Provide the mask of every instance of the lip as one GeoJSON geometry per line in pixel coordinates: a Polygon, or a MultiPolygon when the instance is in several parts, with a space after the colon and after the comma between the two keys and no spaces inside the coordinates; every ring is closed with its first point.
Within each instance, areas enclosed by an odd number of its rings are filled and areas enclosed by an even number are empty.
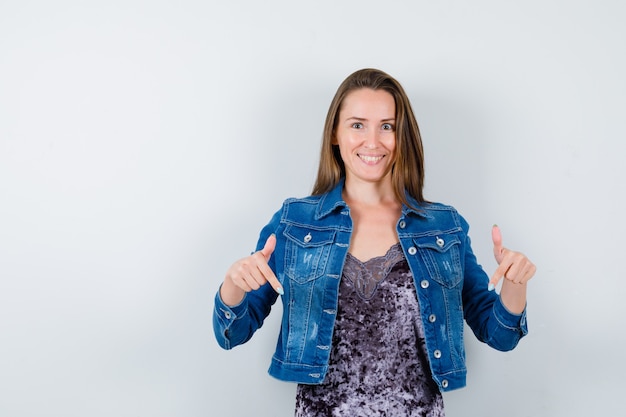
{"type": "Polygon", "coordinates": [[[379,162],[384,159],[385,155],[375,155],[357,154],[357,155],[361,161],[365,162],[367,164],[373,165],[379,162]]]}

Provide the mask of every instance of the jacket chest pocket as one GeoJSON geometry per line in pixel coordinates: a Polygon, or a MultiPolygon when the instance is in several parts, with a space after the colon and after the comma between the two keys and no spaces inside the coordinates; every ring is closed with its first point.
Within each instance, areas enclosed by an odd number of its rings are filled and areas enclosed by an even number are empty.
{"type": "Polygon", "coordinates": [[[414,241],[417,247],[421,257],[426,266],[431,278],[445,287],[452,288],[456,286],[462,281],[463,275],[460,256],[461,244],[459,238],[455,235],[449,235],[443,234],[436,236],[422,237],[414,241]]]}
{"type": "Polygon", "coordinates": [[[332,229],[324,230],[316,230],[300,226],[292,225],[288,225],[284,232],[286,238],[285,251],[285,272],[290,279],[299,283],[305,283],[318,278],[324,274],[334,239],[336,231],[332,229]]]}

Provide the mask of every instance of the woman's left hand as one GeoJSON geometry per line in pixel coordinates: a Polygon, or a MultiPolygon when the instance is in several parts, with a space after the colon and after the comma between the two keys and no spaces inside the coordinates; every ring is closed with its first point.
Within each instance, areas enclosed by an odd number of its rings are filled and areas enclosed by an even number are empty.
{"type": "Polygon", "coordinates": [[[526,284],[534,275],[536,271],[536,267],[524,254],[507,249],[502,244],[502,238],[500,230],[498,226],[494,225],[492,229],[493,250],[495,258],[499,265],[491,278],[489,285],[489,290],[493,290],[502,277],[511,282],[517,284],[526,284]]]}

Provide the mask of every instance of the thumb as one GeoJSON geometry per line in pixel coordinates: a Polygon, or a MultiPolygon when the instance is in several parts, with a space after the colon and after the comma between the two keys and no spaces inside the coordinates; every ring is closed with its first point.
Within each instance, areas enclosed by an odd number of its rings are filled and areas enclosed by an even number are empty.
{"type": "Polygon", "coordinates": [[[503,259],[504,253],[504,249],[502,245],[502,239],[501,232],[498,226],[494,224],[492,228],[492,232],[493,250],[494,256],[499,265],[503,259]]]}
{"type": "Polygon", "coordinates": [[[270,258],[275,249],[276,243],[276,238],[275,234],[272,233],[268,238],[263,248],[260,252],[264,255],[264,256],[267,262],[270,258]]]}
{"type": "Polygon", "coordinates": [[[502,239],[501,232],[498,226],[495,223],[492,228],[492,232],[493,250],[494,256],[499,266],[492,277],[489,282],[488,289],[491,291],[495,289],[495,287],[500,279],[506,271],[501,271],[502,265],[500,265],[504,257],[504,249],[502,245],[502,239]]]}

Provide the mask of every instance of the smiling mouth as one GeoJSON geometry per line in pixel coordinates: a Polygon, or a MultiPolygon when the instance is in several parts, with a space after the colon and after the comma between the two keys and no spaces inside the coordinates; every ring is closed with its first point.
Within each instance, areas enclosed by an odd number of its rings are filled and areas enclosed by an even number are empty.
{"type": "Polygon", "coordinates": [[[362,155],[358,154],[359,158],[368,163],[374,163],[379,161],[383,159],[384,157],[384,155],[378,156],[370,156],[362,155]]]}

